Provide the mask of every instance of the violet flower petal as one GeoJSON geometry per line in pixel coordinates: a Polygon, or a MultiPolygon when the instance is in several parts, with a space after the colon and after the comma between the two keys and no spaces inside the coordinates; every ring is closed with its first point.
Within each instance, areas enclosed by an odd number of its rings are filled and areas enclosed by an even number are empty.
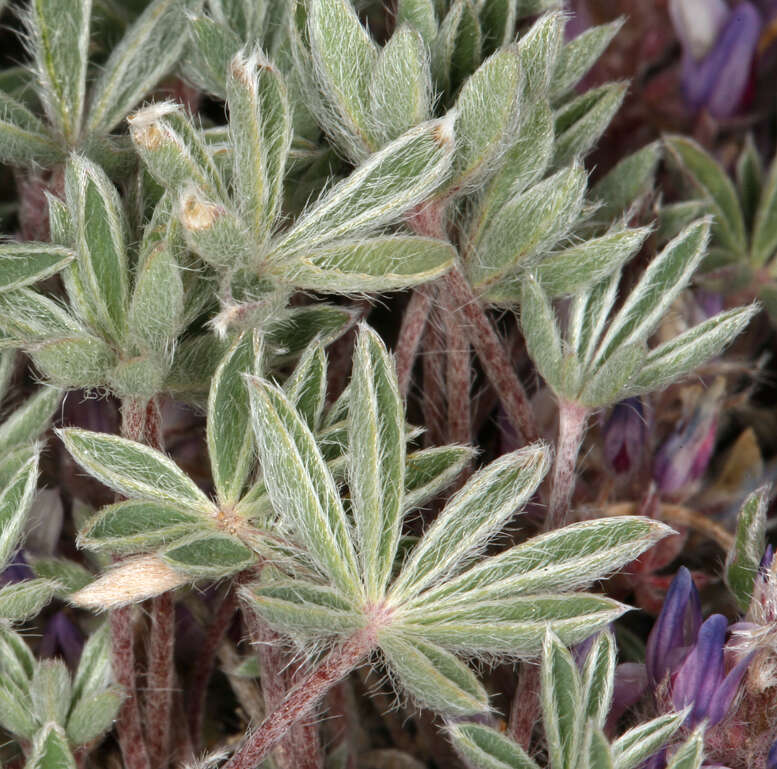
{"type": "Polygon", "coordinates": [[[84,644],[84,638],[81,632],[64,611],[59,611],[51,617],[44,630],[39,647],[39,656],[44,657],[52,657],[61,653],[70,669],[75,669],[78,664],[84,644]]]}
{"type": "Polygon", "coordinates": [[[685,51],[697,60],[702,59],[711,49],[715,43],[731,11],[727,4],[722,0],[669,0],[669,12],[672,24],[682,44],[685,51]]]}
{"type": "Polygon", "coordinates": [[[703,623],[699,631],[696,645],[686,659],[679,671],[673,683],[672,700],[675,707],[679,710],[689,705],[693,705],[689,718],[691,724],[696,724],[706,717],[713,697],[723,678],[724,654],[723,650],[728,624],[726,617],[715,613],[703,623]]]}
{"type": "Polygon", "coordinates": [[[681,567],[670,584],[660,613],[649,635],[646,651],[646,667],[651,682],[658,683],[676,666],[681,664],[688,650],[683,650],[695,641],[701,621],[699,596],[688,568],[681,567]],[[682,659],[677,659],[678,654],[682,654],[682,659]]]}
{"type": "Polygon", "coordinates": [[[646,433],[644,410],[641,398],[637,397],[632,397],[619,402],[614,407],[603,429],[604,444],[603,449],[606,460],[617,475],[629,472],[638,462],[645,445],[646,433]]]}
{"type": "Polygon", "coordinates": [[[746,2],[737,6],[726,21],[719,37],[711,51],[699,62],[695,62],[690,54],[685,55],[682,80],[685,98],[694,110],[705,106],[714,117],[723,118],[733,115],[741,103],[747,87],[762,25],[761,15],[752,3],[746,2]]]}
{"type": "Polygon", "coordinates": [[[767,755],[766,762],[766,769],[777,769],[777,741],[775,741],[770,748],[767,755]]]}
{"type": "Polygon", "coordinates": [[[716,690],[708,707],[707,716],[710,725],[713,726],[723,720],[732,705],[741,681],[756,652],[751,652],[731,670],[716,690]]]}

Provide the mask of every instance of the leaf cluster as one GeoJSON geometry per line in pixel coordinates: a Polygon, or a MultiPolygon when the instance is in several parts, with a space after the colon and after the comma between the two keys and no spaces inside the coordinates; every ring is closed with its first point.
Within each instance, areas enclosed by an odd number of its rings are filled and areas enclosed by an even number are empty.
{"type": "MultiPolygon", "coordinates": [[[[598,634],[587,646],[587,653],[579,663],[550,630],[544,638],[541,667],[541,692],[542,718],[547,748],[547,766],[551,769],[633,769],[652,757],[678,733],[688,713],[688,709],[677,713],[669,713],[637,725],[612,741],[603,732],[611,705],[615,683],[616,655],[615,641],[609,631],[598,634]]],[[[449,724],[448,732],[454,747],[472,769],[539,769],[539,765],[520,745],[489,726],[473,723],[449,724]]],[[[699,769],[703,759],[703,726],[675,748],[666,764],[669,769],[699,769]]]]}
{"type": "Polygon", "coordinates": [[[61,659],[36,660],[23,638],[17,633],[7,628],[0,628],[0,725],[17,738],[32,744],[25,767],[76,769],[73,749],[95,742],[111,727],[121,704],[124,695],[111,683],[110,632],[109,623],[103,623],[90,637],[84,646],[78,666],[73,677],[61,659]]]}

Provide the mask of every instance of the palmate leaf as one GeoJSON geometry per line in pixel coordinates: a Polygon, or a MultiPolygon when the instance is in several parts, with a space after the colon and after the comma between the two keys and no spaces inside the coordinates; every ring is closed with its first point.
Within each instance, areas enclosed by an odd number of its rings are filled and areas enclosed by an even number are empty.
{"type": "Polygon", "coordinates": [[[502,155],[510,148],[518,124],[522,81],[521,60],[515,52],[509,49],[504,49],[497,52],[483,63],[464,84],[456,102],[456,119],[455,130],[457,145],[451,182],[452,186],[459,191],[469,191],[478,186],[486,176],[496,168],[502,155]]]}
{"type": "Polygon", "coordinates": [[[243,218],[253,229],[257,241],[264,243],[280,212],[286,163],[292,139],[291,112],[285,85],[280,73],[258,49],[249,56],[239,55],[232,60],[227,80],[227,99],[230,111],[229,131],[233,150],[233,175],[235,196],[239,203],[243,218]]]}
{"type": "Polygon", "coordinates": [[[688,708],[678,713],[670,713],[634,727],[625,733],[612,744],[612,752],[615,769],[633,769],[654,753],[672,737],[684,722],[690,710],[688,708]]]}
{"type": "Polygon", "coordinates": [[[29,756],[25,765],[25,769],[76,769],[76,762],[70,749],[64,729],[57,722],[49,722],[44,724],[35,736],[29,756]]]}
{"type": "Polygon", "coordinates": [[[449,737],[455,749],[473,769],[540,769],[539,765],[518,744],[494,729],[477,723],[450,724],[447,729],[449,737]]]}
{"type": "Polygon", "coordinates": [[[304,543],[324,575],[347,596],[359,596],[362,591],[349,524],[333,479],[309,428],[280,388],[257,377],[250,377],[248,381],[253,426],[268,493],[276,511],[283,511],[293,525],[296,534],[304,543]]]}
{"type": "Polygon", "coordinates": [[[182,472],[175,463],[162,453],[142,444],[117,436],[73,428],[59,429],[57,433],[74,459],[88,472],[110,488],[130,498],[160,502],[165,505],[182,506],[185,510],[195,511],[203,517],[216,514],[215,507],[191,479],[182,472]]]}
{"type": "Polygon", "coordinates": [[[570,591],[590,584],[632,561],[642,552],[673,531],[666,525],[648,518],[630,516],[606,518],[578,523],[535,537],[476,564],[466,571],[443,584],[421,594],[408,605],[423,612],[438,605],[451,606],[485,600],[495,600],[503,596],[530,595],[539,591],[570,591]]]}
{"type": "Polygon", "coordinates": [[[396,235],[388,235],[354,240],[343,240],[305,252],[281,266],[281,276],[297,288],[334,293],[351,293],[368,291],[377,293],[404,288],[428,282],[444,274],[452,265],[456,255],[455,249],[448,243],[436,238],[396,235]]]}
{"type": "Polygon", "coordinates": [[[31,41],[40,98],[48,118],[70,147],[79,139],[85,97],[90,25],[92,6],[91,0],[82,0],[76,3],[60,0],[36,0],[30,4],[27,26],[31,41]]]}
{"type": "Polygon", "coordinates": [[[353,157],[364,158],[375,146],[369,119],[369,90],[370,78],[378,59],[377,47],[360,22],[349,0],[315,0],[310,7],[308,29],[313,65],[321,91],[333,114],[331,118],[320,115],[327,130],[353,157]]]}
{"type": "Polygon", "coordinates": [[[326,403],[327,375],[327,361],[323,345],[317,341],[313,341],[306,349],[294,370],[284,384],[284,388],[290,400],[312,430],[320,429],[326,403]]]}
{"type": "Polygon", "coordinates": [[[601,365],[618,347],[645,340],[653,331],[675,299],[685,287],[703,258],[709,234],[709,221],[701,220],[688,227],[673,240],[650,264],[610,324],[593,359],[596,366],[601,365]]]}
{"type": "Polygon", "coordinates": [[[408,640],[397,634],[388,632],[379,636],[380,647],[399,686],[413,697],[419,705],[449,716],[463,716],[486,713],[489,709],[488,695],[471,670],[453,655],[442,648],[430,643],[418,640],[408,640]]]}
{"type": "Polygon", "coordinates": [[[18,547],[23,532],[27,514],[35,492],[38,475],[38,465],[39,457],[37,451],[17,471],[0,493],[0,567],[4,567],[18,547]]]}
{"type": "Polygon", "coordinates": [[[366,326],[361,327],[353,360],[349,415],[349,486],[351,490],[353,516],[356,525],[363,578],[368,600],[377,601],[384,592],[393,564],[400,533],[403,514],[403,494],[405,483],[405,424],[403,403],[398,388],[394,364],[378,335],[366,326]]]}
{"type": "Polygon", "coordinates": [[[297,253],[306,252],[337,240],[361,235],[398,219],[415,205],[426,199],[442,182],[449,172],[455,147],[451,117],[419,124],[371,156],[348,177],[337,184],[296,221],[295,225],[274,244],[270,259],[283,260],[297,253]]]}
{"type": "Polygon", "coordinates": [[[21,582],[8,584],[0,589],[0,617],[13,622],[21,622],[38,614],[61,589],[61,584],[47,579],[29,579],[21,582]]]}
{"type": "Polygon", "coordinates": [[[734,596],[740,609],[747,612],[753,593],[753,587],[766,546],[766,520],[770,491],[769,487],[762,487],[748,496],[741,507],[737,520],[736,537],[727,555],[725,575],[726,583],[734,596]]]}
{"type": "Polygon", "coordinates": [[[195,513],[174,506],[141,500],[130,500],[107,506],[89,520],[79,533],[78,540],[79,546],[95,550],[101,550],[113,552],[139,552],[151,550],[162,544],[178,539],[190,534],[203,524],[202,518],[195,513]]]}
{"type": "Polygon", "coordinates": [[[587,655],[581,672],[582,712],[583,717],[591,725],[599,729],[603,729],[611,707],[614,690],[617,652],[615,640],[611,632],[604,632],[596,636],[587,655]]]}
{"type": "Polygon", "coordinates": [[[236,503],[248,478],[254,457],[254,440],[252,431],[244,429],[250,417],[250,403],[243,374],[254,370],[256,362],[254,352],[254,334],[245,331],[233,345],[218,367],[212,381],[208,402],[207,444],[218,501],[222,505],[232,506],[236,503]]]}
{"type": "Polygon", "coordinates": [[[547,472],[549,465],[549,452],[544,444],[535,444],[524,449],[504,455],[471,477],[467,483],[448,503],[414,550],[391,589],[390,601],[406,601],[436,582],[449,577],[462,568],[487,541],[501,529],[508,519],[524,505],[547,472]]]}
{"type": "Polygon", "coordinates": [[[421,36],[409,26],[399,27],[380,53],[370,85],[370,113],[377,139],[381,145],[395,139],[414,126],[428,119],[431,113],[432,97],[431,75],[427,54],[421,36]]]}
{"type": "Polygon", "coordinates": [[[226,101],[226,77],[230,61],[243,45],[240,37],[227,26],[203,14],[189,17],[190,39],[182,64],[183,71],[186,78],[201,90],[226,101]]]}
{"type": "Polygon", "coordinates": [[[37,243],[2,243],[0,247],[0,291],[6,291],[28,286],[52,276],[57,273],[74,260],[75,254],[69,249],[51,244],[37,243]]]}
{"type": "Polygon", "coordinates": [[[665,137],[664,142],[681,168],[688,176],[696,188],[709,199],[714,215],[713,231],[724,246],[735,254],[741,255],[747,252],[747,238],[743,215],[735,187],[724,170],[704,149],[691,139],[676,134],[665,137]]]}
{"type": "Polygon", "coordinates": [[[609,83],[598,88],[589,91],[577,97],[558,111],[555,123],[557,137],[555,143],[553,163],[557,166],[562,166],[570,162],[573,158],[586,154],[596,143],[604,132],[623,101],[626,91],[626,83],[609,83]]]}
{"type": "Polygon", "coordinates": [[[73,155],[68,164],[65,177],[66,197],[69,209],[73,212],[79,282],[92,312],[109,338],[118,339],[124,323],[128,291],[127,279],[128,265],[126,248],[127,228],[121,203],[117,191],[102,169],[85,158],[73,155]]]}
{"type": "Polygon", "coordinates": [[[397,618],[395,628],[411,638],[421,638],[435,643],[455,653],[468,654],[485,654],[518,658],[535,656],[541,650],[544,634],[548,627],[567,645],[575,644],[603,629],[629,608],[624,605],[605,597],[585,593],[552,595],[539,593],[525,597],[507,597],[503,595],[496,599],[465,605],[441,606],[437,609],[405,611],[397,618]]]}
{"type": "Polygon", "coordinates": [[[68,668],[62,660],[57,658],[38,662],[29,689],[35,713],[41,722],[51,721],[60,724],[65,722],[70,703],[72,686],[68,668]]]}
{"type": "Polygon", "coordinates": [[[540,180],[550,162],[554,140],[553,117],[549,105],[542,101],[535,104],[524,104],[525,109],[517,137],[512,145],[502,158],[499,169],[487,184],[469,226],[469,241],[476,244],[493,218],[507,202],[540,180]]]}
{"type": "Polygon", "coordinates": [[[35,557],[28,554],[27,559],[33,572],[37,577],[58,583],[60,587],[56,597],[61,598],[84,587],[92,580],[93,574],[83,566],[75,561],[66,558],[44,557],[35,557]]]}
{"type": "MultiPolygon", "coordinates": [[[[670,740],[680,727],[688,711],[666,714],[630,730],[610,743],[600,727],[608,713],[614,684],[615,660],[615,642],[610,632],[601,633],[595,638],[584,660],[580,664],[549,629],[545,636],[541,667],[541,698],[544,729],[550,766],[554,769],[565,766],[569,769],[631,769],[655,753],[670,740]]],[[[448,733],[455,748],[474,769],[536,769],[537,765],[515,742],[491,728],[477,724],[448,725],[448,733]]],[[[684,746],[679,748],[676,755],[684,756],[689,751],[684,746]]],[[[698,738],[695,734],[687,744],[697,744],[698,738]]]]}
{"type": "Polygon", "coordinates": [[[58,408],[62,398],[62,391],[56,388],[48,386],[41,389],[7,417],[0,426],[0,451],[4,455],[11,449],[33,442],[46,430],[58,408]]]}
{"type": "Polygon", "coordinates": [[[541,672],[541,699],[544,729],[548,747],[548,752],[551,766],[555,769],[575,769],[582,740],[580,715],[584,713],[580,678],[572,655],[552,632],[548,631],[544,639],[541,672]]]}
{"type": "Polygon", "coordinates": [[[544,14],[520,39],[517,48],[525,75],[525,97],[530,100],[545,99],[555,70],[562,47],[564,19],[560,12],[544,14]]]}
{"type": "Polygon", "coordinates": [[[203,0],[154,0],[134,22],[118,45],[114,47],[94,86],[86,128],[91,133],[109,133],[173,66],[182,52],[188,36],[181,33],[186,27],[186,11],[196,10],[203,0]]]}
{"type": "Polygon", "coordinates": [[[488,225],[477,241],[472,244],[472,253],[467,264],[467,271],[475,288],[483,290],[521,267],[529,265],[563,238],[573,226],[581,211],[586,184],[586,175],[582,167],[575,164],[538,183],[526,191],[511,198],[492,216],[488,225]]]}
{"type": "Polygon", "coordinates": [[[305,643],[323,638],[346,637],[365,626],[365,616],[341,592],[334,588],[301,579],[288,579],[269,569],[262,581],[240,589],[241,598],[257,610],[270,626],[305,643]]]}
{"type": "Polygon", "coordinates": [[[50,134],[45,124],[24,105],[7,93],[0,91],[0,158],[3,162],[24,167],[38,165],[49,167],[63,160],[66,153],[50,134]]]}
{"type": "Polygon", "coordinates": [[[719,354],[743,331],[760,308],[756,304],[726,311],[715,316],[655,348],[649,352],[635,377],[630,381],[626,389],[633,395],[658,390],[685,376],[713,357],[719,354]]]}
{"type": "Polygon", "coordinates": [[[407,456],[405,471],[405,485],[404,504],[405,510],[412,510],[420,507],[440,493],[454,481],[464,467],[474,459],[476,453],[474,449],[464,446],[443,446],[416,451],[407,456]]]}
{"type": "Polygon", "coordinates": [[[589,28],[577,36],[563,47],[558,57],[551,84],[551,98],[555,104],[570,92],[588,72],[623,26],[624,20],[621,18],[609,23],[589,28]]]}

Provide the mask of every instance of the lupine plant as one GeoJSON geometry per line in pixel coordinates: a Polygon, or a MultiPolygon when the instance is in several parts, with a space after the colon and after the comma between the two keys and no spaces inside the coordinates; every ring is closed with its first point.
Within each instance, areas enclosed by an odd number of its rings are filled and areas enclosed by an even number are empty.
{"type": "Polygon", "coordinates": [[[710,284],[713,289],[760,297],[771,316],[775,316],[775,268],[774,257],[777,250],[777,236],[774,211],[777,199],[777,165],[773,162],[767,173],[764,169],[764,164],[751,136],[746,140],[736,163],[736,185],[716,160],[694,141],[686,137],[672,136],[667,138],[667,143],[678,165],[714,215],[713,243],[707,266],[710,284]]]}
{"type": "Polygon", "coordinates": [[[744,482],[730,483],[724,499],[740,516],[710,520],[690,493],[676,505],[663,501],[678,434],[699,482],[713,462],[724,397],[741,420],[754,383],[731,349],[771,294],[754,283],[772,261],[773,191],[751,140],[740,155],[739,193],[707,152],[684,136],[657,137],[601,173],[592,155],[628,92],[624,81],[591,84],[591,69],[625,22],[622,18],[576,33],[562,2],[550,0],[399,0],[390,9],[348,0],[28,0],[16,7],[7,33],[26,62],[0,72],[0,159],[17,183],[18,200],[4,207],[16,228],[0,245],[0,391],[7,405],[0,427],[0,763],[32,769],[164,769],[173,765],[307,769],[402,766],[532,769],[698,769],[705,759],[747,769],[774,764],[774,572],[765,487],[744,500],[744,482]],[[685,543],[704,535],[728,551],[713,614],[704,622],[694,579],[701,565],[685,543]],[[725,249],[725,259],[749,266],[742,294],[697,312],[725,249]],[[655,189],[666,153],[688,170],[704,200],[666,201],[655,189]],[[678,404],[710,417],[695,434],[666,425],[678,404]],[[54,532],[54,551],[35,552],[36,525],[54,532]],[[46,518],[45,498],[61,500],[65,523],[46,518]],[[688,395],[690,377],[708,386],[707,401],[688,395]],[[650,634],[630,605],[658,615],[650,634]]]}

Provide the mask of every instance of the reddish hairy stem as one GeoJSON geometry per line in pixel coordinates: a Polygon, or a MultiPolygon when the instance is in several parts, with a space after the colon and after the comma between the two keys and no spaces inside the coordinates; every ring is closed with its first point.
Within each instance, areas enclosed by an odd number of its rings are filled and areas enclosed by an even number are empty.
{"type": "Polygon", "coordinates": [[[446,405],[444,373],[445,349],[445,339],[440,324],[440,314],[437,308],[433,308],[424,341],[422,364],[423,380],[423,389],[422,410],[425,424],[427,428],[425,439],[428,445],[439,445],[445,442],[446,422],[445,403],[446,405]]]}
{"type": "Polygon", "coordinates": [[[207,631],[203,645],[196,661],[189,698],[188,720],[192,743],[196,751],[200,748],[205,702],[208,684],[213,671],[218,650],[229,628],[233,616],[237,608],[237,597],[235,591],[230,589],[223,598],[213,619],[207,631]]]}
{"type": "Polygon", "coordinates": [[[448,412],[447,441],[465,444],[471,443],[471,399],[470,395],[471,379],[470,350],[469,342],[465,335],[462,320],[454,302],[447,296],[444,300],[443,318],[447,337],[446,352],[446,387],[448,412]]]}
{"type": "Polygon", "coordinates": [[[548,513],[546,520],[546,529],[551,530],[562,526],[566,520],[575,483],[575,472],[577,459],[584,435],[588,412],[586,407],[571,401],[559,401],[559,426],[548,513]]]}
{"type": "MultiPolygon", "coordinates": [[[[135,673],[135,665],[129,609],[121,609],[113,613],[118,616],[116,623],[112,614],[113,643],[115,664],[123,667],[121,684],[125,689],[126,697],[117,722],[120,744],[125,764],[129,769],[162,769],[168,764],[170,755],[170,734],[174,680],[174,637],[175,615],[172,595],[167,593],[153,599],[151,612],[152,618],[149,645],[149,663],[145,714],[147,726],[147,746],[143,740],[135,673]],[[125,619],[120,615],[127,612],[125,619]]],[[[122,435],[131,440],[146,443],[159,450],[163,450],[161,416],[156,399],[125,398],[122,403],[122,435]]]]}
{"type": "Polygon", "coordinates": [[[188,721],[184,704],[183,693],[181,686],[176,686],[173,696],[172,749],[172,762],[176,765],[190,764],[195,759],[195,749],[191,739],[188,721]]]}
{"type": "Polygon", "coordinates": [[[403,315],[395,351],[397,373],[401,397],[406,397],[409,389],[412,372],[421,341],[432,307],[432,296],[430,291],[424,286],[413,291],[408,304],[403,315]]]}
{"type": "Polygon", "coordinates": [[[508,728],[510,736],[529,754],[532,734],[535,725],[539,718],[540,710],[540,686],[539,665],[524,662],[520,664],[515,693],[511,706],[508,728]]]}
{"type": "MultiPolygon", "coordinates": [[[[126,769],[151,769],[150,763],[142,728],[136,682],[133,628],[131,616],[132,607],[125,607],[111,611],[110,615],[112,646],[112,664],[117,683],[123,688],[125,697],[118,715],[116,725],[122,757],[126,769]]],[[[131,440],[141,440],[144,432],[146,403],[129,397],[122,402],[121,413],[122,418],[121,435],[131,440]]]]}
{"type": "MultiPolygon", "coordinates": [[[[152,599],[149,662],[145,715],[147,724],[146,730],[150,762],[154,768],[164,769],[169,763],[171,751],[171,734],[174,680],[175,673],[174,660],[175,610],[172,594],[168,592],[152,599]]],[[[161,414],[157,398],[152,398],[145,405],[142,439],[150,446],[160,451],[164,450],[161,414]]]]}
{"type": "Polygon", "coordinates": [[[287,694],[281,703],[246,740],[222,769],[254,769],[288,732],[293,725],[314,711],[317,704],[331,687],[355,668],[366,658],[375,646],[375,629],[366,629],[356,633],[341,646],[335,649],[308,675],[297,683],[287,694]]]}
{"type": "MultiPolygon", "coordinates": [[[[293,685],[297,667],[289,658],[281,646],[281,639],[259,616],[252,612],[245,612],[248,616],[248,623],[253,642],[256,646],[261,669],[261,686],[266,712],[271,713],[279,706],[293,685]]],[[[278,743],[273,756],[278,769],[323,769],[324,762],[317,725],[313,723],[296,723],[278,743]]]]}
{"type": "Polygon", "coordinates": [[[145,711],[147,740],[150,759],[153,769],[164,769],[170,761],[171,728],[174,682],[174,635],[175,617],[172,593],[168,592],[153,598],[152,604],[146,703],[145,711]]]}
{"type": "Polygon", "coordinates": [[[141,726],[135,678],[135,660],[133,644],[133,632],[130,606],[111,611],[110,616],[112,643],[112,665],[116,682],[122,687],[125,696],[117,718],[117,733],[125,769],[151,769],[141,726]]]}
{"type": "Polygon", "coordinates": [[[508,354],[497,333],[466,279],[456,265],[442,279],[449,294],[456,303],[466,322],[464,329],[488,377],[497,393],[511,422],[528,443],[536,441],[539,437],[533,414],[525,391],[518,377],[508,354]]]}

